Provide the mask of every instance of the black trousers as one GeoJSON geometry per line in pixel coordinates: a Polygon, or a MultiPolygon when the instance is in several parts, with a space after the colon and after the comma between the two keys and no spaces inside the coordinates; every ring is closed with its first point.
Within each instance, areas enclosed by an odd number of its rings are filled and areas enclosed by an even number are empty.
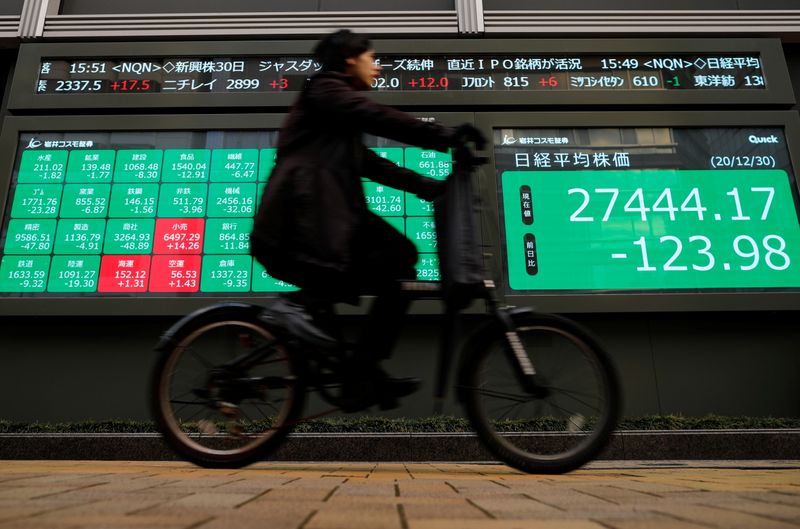
{"type": "Polygon", "coordinates": [[[399,335],[411,299],[400,289],[400,281],[416,279],[415,265],[418,258],[416,247],[408,239],[379,217],[370,213],[364,218],[353,244],[354,264],[350,272],[334,285],[327,285],[323,288],[305,288],[288,296],[295,301],[306,305],[322,327],[331,327],[332,303],[351,298],[354,294],[375,296],[354,352],[365,361],[375,362],[389,357],[399,335]]]}

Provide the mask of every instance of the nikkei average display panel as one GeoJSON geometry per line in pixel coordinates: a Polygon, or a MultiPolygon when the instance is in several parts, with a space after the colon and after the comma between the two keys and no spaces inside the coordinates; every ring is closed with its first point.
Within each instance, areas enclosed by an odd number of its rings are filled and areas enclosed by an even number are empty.
{"type": "Polygon", "coordinates": [[[513,303],[531,303],[550,311],[632,311],[796,309],[800,306],[800,230],[798,219],[797,163],[800,122],[795,112],[600,112],[592,113],[481,114],[477,121],[491,140],[491,174],[483,193],[497,212],[500,233],[498,262],[506,294],[513,303]]]}

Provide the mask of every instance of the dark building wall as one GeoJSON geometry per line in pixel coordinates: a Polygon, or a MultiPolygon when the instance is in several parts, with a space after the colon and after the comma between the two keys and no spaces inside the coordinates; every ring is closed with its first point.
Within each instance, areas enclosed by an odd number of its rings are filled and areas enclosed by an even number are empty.
{"type": "Polygon", "coordinates": [[[800,110],[800,44],[786,44],[784,47],[784,53],[790,77],[794,92],[796,103],[795,108],[800,110]]]}
{"type": "Polygon", "coordinates": [[[405,0],[401,3],[389,2],[378,2],[372,0],[227,0],[223,3],[218,0],[195,0],[189,3],[184,0],[142,0],[135,2],[116,0],[63,0],[60,14],[71,15],[104,14],[178,13],[232,13],[261,12],[366,11],[416,11],[455,10],[455,0],[405,0]]]}
{"type": "MultiPolygon", "coordinates": [[[[797,313],[780,313],[616,314],[572,315],[599,336],[619,370],[624,397],[624,415],[631,416],[654,414],[784,416],[800,415],[800,355],[797,351],[797,313]]],[[[175,318],[59,318],[34,317],[0,319],[0,350],[5,362],[0,377],[0,402],[4,403],[0,419],[22,421],[68,421],[123,418],[148,419],[148,383],[156,355],[152,346],[175,318]]],[[[402,401],[402,407],[384,415],[401,416],[425,416],[433,413],[433,386],[441,321],[433,316],[411,316],[396,353],[386,364],[388,371],[398,376],[418,376],[424,381],[420,391],[402,401]]],[[[451,390],[443,412],[456,415],[462,414],[451,390]]],[[[463,326],[465,333],[479,323],[476,316],[469,316],[463,326]]],[[[349,328],[354,329],[357,320],[351,320],[349,328]]]]}
{"type": "MultiPolygon", "coordinates": [[[[732,313],[586,314],[574,316],[600,336],[619,368],[623,385],[626,415],[663,413],[795,416],[800,414],[800,356],[798,345],[798,312],[736,312],[732,313]]],[[[48,421],[123,418],[147,419],[147,386],[155,355],[152,345],[175,318],[115,318],[7,317],[0,319],[0,355],[4,363],[0,375],[0,402],[5,403],[0,418],[25,421],[48,421]]],[[[432,413],[432,381],[437,353],[439,320],[428,316],[411,317],[398,351],[387,365],[392,374],[421,376],[426,384],[393,415],[419,416],[432,413]]],[[[595,0],[484,0],[484,9],[689,9],[797,9],[798,0],[675,0],[668,4],[649,1],[595,0]]],[[[372,0],[226,0],[224,12],[415,10],[454,10],[454,0],[407,0],[401,3],[379,3],[372,0]]],[[[220,12],[219,0],[142,0],[135,2],[116,0],[64,0],[62,14],[220,12]]],[[[784,46],[796,98],[800,102],[800,43],[784,46]]],[[[15,53],[0,54],[0,91],[14,60],[15,53]]],[[[19,14],[23,0],[0,0],[0,15],[19,14]]],[[[444,411],[460,413],[451,395],[444,411]]]]}
{"type": "Polygon", "coordinates": [[[2,0],[0,3],[0,16],[13,15],[18,15],[21,13],[24,2],[24,0],[2,0]]]}
{"type": "Polygon", "coordinates": [[[651,0],[605,0],[601,2],[594,0],[537,0],[533,2],[529,0],[483,0],[484,10],[583,10],[591,11],[596,10],[737,10],[764,10],[768,9],[785,10],[798,9],[798,0],[672,0],[668,2],[655,2],[651,0]]]}

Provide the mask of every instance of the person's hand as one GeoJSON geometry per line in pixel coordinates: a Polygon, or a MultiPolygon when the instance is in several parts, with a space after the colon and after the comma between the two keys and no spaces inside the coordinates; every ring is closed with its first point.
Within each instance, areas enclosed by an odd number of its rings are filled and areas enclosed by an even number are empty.
{"type": "Polygon", "coordinates": [[[416,194],[420,199],[427,201],[432,201],[445,192],[446,182],[432,179],[426,177],[424,185],[416,194]]]}
{"type": "Polygon", "coordinates": [[[482,150],[486,144],[486,139],[481,131],[473,125],[469,123],[464,123],[455,128],[452,135],[452,146],[457,147],[463,145],[469,142],[474,142],[478,150],[482,150]]]}

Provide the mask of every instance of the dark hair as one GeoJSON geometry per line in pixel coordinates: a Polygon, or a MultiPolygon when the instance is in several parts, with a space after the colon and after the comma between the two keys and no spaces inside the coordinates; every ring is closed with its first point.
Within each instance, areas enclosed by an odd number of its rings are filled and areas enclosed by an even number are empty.
{"type": "Polygon", "coordinates": [[[346,59],[356,57],[367,51],[371,50],[372,46],[368,37],[354,33],[349,30],[343,29],[330,34],[321,39],[314,48],[314,55],[316,59],[321,65],[323,71],[331,71],[344,72],[346,65],[346,59]]]}

